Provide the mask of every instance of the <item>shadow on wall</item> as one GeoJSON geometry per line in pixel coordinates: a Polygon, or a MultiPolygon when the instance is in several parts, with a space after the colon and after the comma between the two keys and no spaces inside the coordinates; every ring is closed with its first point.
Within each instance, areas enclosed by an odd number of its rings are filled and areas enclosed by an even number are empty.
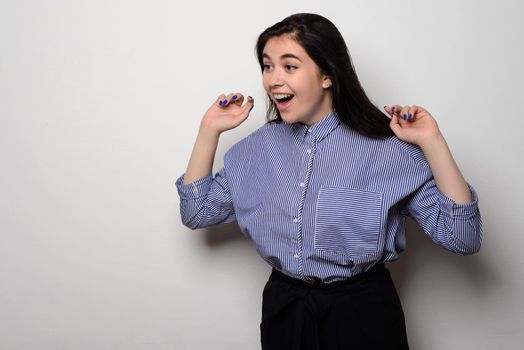
{"type": "MultiPolygon", "coordinates": [[[[500,275],[496,272],[496,268],[487,263],[480,254],[484,247],[481,247],[480,252],[475,254],[462,256],[446,250],[432,241],[412,219],[407,219],[406,224],[406,231],[407,237],[406,250],[400,254],[397,261],[386,263],[387,267],[390,271],[396,287],[401,298],[405,293],[405,289],[408,281],[417,275],[432,270],[439,269],[450,271],[459,276],[461,281],[472,290],[476,291],[479,297],[486,293],[492,286],[502,282],[499,277],[500,275]]],[[[428,283],[432,276],[428,276],[428,283]]]]}
{"type": "Polygon", "coordinates": [[[247,239],[241,231],[238,226],[236,222],[231,222],[233,223],[224,224],[207,228],[204,231],[203,239],[206,246],[210,248],[219,246],[223,244],[227,244],[232,242],[236,242],[247,239]]]}
{"type": "MultiPolygon", "coordinates": [[[[417,275],[440,269],[444,271],[451,271],[458,276],[466,287],[477,292],[479,297],[488,292],[491,287],[503,282],[500,278],[495,268],[489,264],[478,254],[462,256],[448,251],[434,243],[413,220],[407,218],[406,225],[407,242],[405,251],[400,254],[398,260],[385,264],[390,271],[401,300],[406,293],[410,279],[414,279],[417,275]]],[[[206,228],[202,237],[205,245],[211,249],[218,248],[223,245],[238,244],[245,244],[246,248],[252,246],[250,241],[245,237],[238,227],[236,222],[206,228]]],[[[427,283],[431,283],[431,276],[422,278],[428,278],[427,283]]],[[[485,247],[481,247],[481,252],[485,247]]]]}

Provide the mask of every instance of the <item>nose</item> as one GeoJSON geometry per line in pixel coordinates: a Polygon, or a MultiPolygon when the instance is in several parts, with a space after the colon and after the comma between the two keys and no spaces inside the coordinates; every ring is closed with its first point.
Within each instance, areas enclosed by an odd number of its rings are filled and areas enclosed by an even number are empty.
{"type": "Polygon", "coordinates": [[[284,85],[284,75],[281,69],[279,68],[275,68],[271,74],[270,77],[269,82],[271,87],[281,86],[284,85]]]}

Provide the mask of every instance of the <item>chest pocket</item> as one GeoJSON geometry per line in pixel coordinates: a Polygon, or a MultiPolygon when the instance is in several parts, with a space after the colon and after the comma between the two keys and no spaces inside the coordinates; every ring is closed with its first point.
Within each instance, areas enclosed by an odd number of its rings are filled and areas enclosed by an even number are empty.
{"type": "Polygon", "coordinates": [[[382,204],[382,197],[381,193],[338,187],[320,188],[317,201],[314,239],[315,249],[340,253],[347,255],[352,258],[357,258],[365,255],[377,253],[381,230],[382,204]]]}

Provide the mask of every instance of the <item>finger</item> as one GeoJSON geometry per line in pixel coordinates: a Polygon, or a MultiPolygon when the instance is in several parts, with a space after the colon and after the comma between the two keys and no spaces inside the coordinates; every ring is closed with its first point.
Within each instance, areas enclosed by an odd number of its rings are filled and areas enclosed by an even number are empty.
{"type": "Polygon", "coordinates": [[[222,94],[220,95],[221,99],[219,102],[219,105],[222,107],[226,107],[229,103],[229,101],[232,95],[234,95],[235,94],[231,94],[225,95],[226,94],[222,94]]]}
{"type": "Polygon", "coordinates": [[[403,107],[403,106],[396,104],[392,106],[392,110],[393,114],[398,116],[400,112],[403,107]]]}
{"type": "Polygon", "coordinates": [[[402,106],[398,105],[394,104],[396,105],[386,106],[385,107],[386,111],[390,116],[391,117],[396,114],[397,116],[400,110],[401,110],[402,106]]]}
{"type": "Polygon", "coordinates": [[[254,98],[250,96],[248,96],[247,99],[247,101],[245,105],[244,104],[244,108],[249,108],[248,112],[250,112],[254,106],[254,98]]]}
{"type": "Polygon", "coordinates": [[[239,120],[239,123],[243,122],[249,115],[254,106],[254,99],[250,96],[247,97],[247,101],[245,104],[242,108],[242,114],[241,112],[238,116],[239,120]]]}
{"type": "Polygon", "coordinates": [[[396,108],[395,105],[391,105],[393,106],[384,106],[384,108],[386,112],[387,113],[389,118],[393,118],[392,117],[394,114],[396,108]]]}
{"type": "Polygon", "coordinates": [[[225,97],[225,94],[221,93],[215,102],[215,104],[219,106],[220,107],[224,106],[223,105],[223,101],[225,97]]]}
{"type": "Polygon", "coordinates": [[[235,93],[231,98],[231,99],[236,105],[241,106],[244,100],[244,96],[240,93],[235,93]]]}
{"type": "Polygon", "coordinates": [[[399,117],[395,114],[394,113],[389,124],[390,127],[396,136],[398,137],[402,129],[402,127],[399,122],[399,117]]]}
{"type": "Polygon", "coordinates": [[[417,116],[419,116],[425,113],[429,113],[427,110],[422,107],[417,105],[413,105],[414,109],[413,116],[413,120],[417,114],[417,116]]]}
{"type": "Polygon", "coordinates": [[[392,117],[394,107],[392,106],[393,107],[388,106],[384,106],[384,109],[390,118],[392,117]]]}
{"type": "Polygon", "coordinates": [[[391,125],[389,126],[393,126],[397,124],[398,124],[398,117],[394,114],[393,113],[391,120],[389,124],[391,125]]]}
{"type": "Polygon", "coordinates": [[[403,106],[397,104],[392,107],[393,111],[392,122],[393,124],[391,125],[401,127],[401,122],[402,118],[401,113],[403,106]]]}
{"type": "Polygon", "coordinates": [[[400,112],[401,122],[407,120],[409,116],[409,106],[404,106],[401,110],[400,112]]]}
{"type": "Polygon", "coordinates": [[[408,111],[409,115],[408,116],[408,120],[413,121],[415,117],[416,112],[418,107],[414,105],[410,107],[408,111]]]}
{"type": "Polygon", "coordinates": [[[249,96],[247,97],[247,101],[245,104],[243,108],[243,112],[247,114],[248,115],[254,107],[254,101],[253,97],[249,96]]]}
{"type": "Polygon", "coordinates": [[[229,105],[233,100],[232,99],[233,96],[237,96],[238,99],[238,95],[234,94],[236,93],[231,93],[226,96],[226,97],[223,101],[222,105],[225,106],[229,105]]]}

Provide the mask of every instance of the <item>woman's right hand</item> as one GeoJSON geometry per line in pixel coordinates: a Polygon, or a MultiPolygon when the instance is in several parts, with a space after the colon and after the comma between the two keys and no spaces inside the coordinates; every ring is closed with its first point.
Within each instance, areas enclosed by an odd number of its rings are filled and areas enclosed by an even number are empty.
{"type": "Polygon", "coordinates": [[[212,130],[219,133],[232,129],[236,127],[246,120],[254,104],[254,99],[250,96],[248,96],[247,101],[243,107],[242,104],[244,100],[244,96],[238,92],[234,94],[221,94],[205,114],[201,122],[201,126],[212,130]]]}

